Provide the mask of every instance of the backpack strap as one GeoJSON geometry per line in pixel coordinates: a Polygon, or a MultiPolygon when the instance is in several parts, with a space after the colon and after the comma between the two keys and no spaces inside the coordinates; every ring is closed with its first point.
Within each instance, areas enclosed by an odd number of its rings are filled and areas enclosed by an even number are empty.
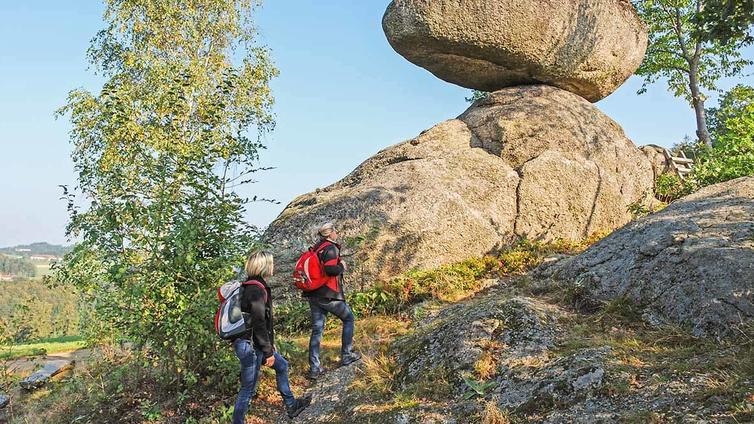
{"type": "Polygon", "coordinates": [[[254,280],[251,280],[241,283],[242,286],[256,286],[262,289],[262,290],[264,294],[264,301],[266,305],[268,301],[268,298],[267,289],[261,282],[254,280]]]}
{"type": "Polygon", "coordinates": [[[320,253],[326,248],[330,245],[334,245],[331,241],[327,240],[323,240],[316,248],[313,246],[309,249],[312,251],[318,254],[320,253]]]}

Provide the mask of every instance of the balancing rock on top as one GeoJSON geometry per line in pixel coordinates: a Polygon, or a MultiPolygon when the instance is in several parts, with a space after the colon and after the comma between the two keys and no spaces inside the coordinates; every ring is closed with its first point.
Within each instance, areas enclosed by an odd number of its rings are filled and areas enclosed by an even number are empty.
{"type": "Polygon", "coordinates": [[[426,69],[441,79],[465,87],[490,92],[517,85],[548,84],[574,93],[594,103],[612,93],[632,75],[642,62],[648,42],[647,30],[629,0],[462,0],[394,0],[388,7],[383,20],[383,28],[392,47],[409,61],[426,69]]]}

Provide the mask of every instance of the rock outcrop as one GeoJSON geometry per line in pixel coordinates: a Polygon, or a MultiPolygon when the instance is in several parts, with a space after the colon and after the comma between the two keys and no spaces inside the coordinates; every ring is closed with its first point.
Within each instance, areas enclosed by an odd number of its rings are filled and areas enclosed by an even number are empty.
{"type": "Polygon", "coordinates": [[[465,87],[491,92],[507,87],[526,84],[549,84],[577,94],[593,102],[608,96],[632,75],[643,60],[648,38],[645,26],[628,0],[566,0],[562,1],[480,0],[454,1],[448,0],[394,0],[389,6],[383,19],[383,27],[390,43],[397,52],[413,63],[426,69],[441,79],[465,87]]]}
{"type": "Polygon", "coordinates": [[[664,153],[665,149],[659,146],[652,145],[641,146],[640,150],[646,156],[652,167],[655,180],[662,175],[672,172],[671,164],[664,153]]]}
{"type": "Polygon", "coordinates": [[[502,90],[475,104],[458,118],[440,124],[412,140],[387,148],[365,162],[340,182],[294,200],[268,228],[264,238],[274,249],[279,268],[285,276],[298,255],[310,245],[314,228],[327,221],[337,222],[344,243],[354,251],[349,261],[351,280],[368,282],[393,276],[414,268],[428,268],[483,255],[518,237],[547,240],[559,238],[578,239],[596,232],[618,228],[629,221],[628,205],[643,200],[652,187],[653,175],[649,163],[616,123],[581,97],[550,86],[526,86],[502,90]]]}
{"type": "Polygon", "coordinates": [[[540,273],[577,284],[589,297],[603,301],[626,297],[647,309],[645,316],[650,322],[669,322],[691,327],[695,334],[722,337],[735,334],[735,326],[754,317],[754,178],[746,177],[705,188],[670,205],[667,209],[634,222],[609,236],[580,255],[543,269],[540,273]]]}
{"type": "Polygon", "coordinates": [[[451,384],[455,395],[462,395],[467,389],[461,377],[465,374],[473,374],[475,364],[480,360],[485,350],[489,350],[491,346],[505,347],[504,356],[521,358],[539,354],[553,347],[557,332],[555,315],[557,310],[549,305],[526,298],[516,298],[508,299],[503,296],[485,296],[469,302],[458,304],[443,310],[437,315],[423,323],[418,323],[411,335],[400,340],[395,344],[395,349],[400,352],[397,365],[401,371],[399,378],[401,386],[415,384],[430,386],[440,370],[443,380],[451,384]]]}

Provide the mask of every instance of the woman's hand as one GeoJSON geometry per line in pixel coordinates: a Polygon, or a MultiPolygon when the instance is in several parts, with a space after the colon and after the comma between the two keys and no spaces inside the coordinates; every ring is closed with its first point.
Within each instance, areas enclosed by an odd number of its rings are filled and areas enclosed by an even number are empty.
{"type": "Polygon", "coordinates": [[[272,355],[265,360],[265,366],[269,367],[273,367],[275,362],[275,358],[274,355],[272,355]]]}

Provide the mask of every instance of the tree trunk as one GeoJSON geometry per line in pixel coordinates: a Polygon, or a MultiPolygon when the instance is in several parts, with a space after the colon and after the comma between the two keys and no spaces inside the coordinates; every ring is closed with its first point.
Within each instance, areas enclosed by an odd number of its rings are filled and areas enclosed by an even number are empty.
{"type": "Polygon", "coordinates": [[[696,132],[698,139],[704,143],[708,147],[712,148],[712,141],[707,126],[705,109],[704,105],[705,101],[700,94],[698,80],[698,67],[693,65],[689,74],[690,89],[692,96],[692,105],[695,111],[697,128],[696,132]]]}

